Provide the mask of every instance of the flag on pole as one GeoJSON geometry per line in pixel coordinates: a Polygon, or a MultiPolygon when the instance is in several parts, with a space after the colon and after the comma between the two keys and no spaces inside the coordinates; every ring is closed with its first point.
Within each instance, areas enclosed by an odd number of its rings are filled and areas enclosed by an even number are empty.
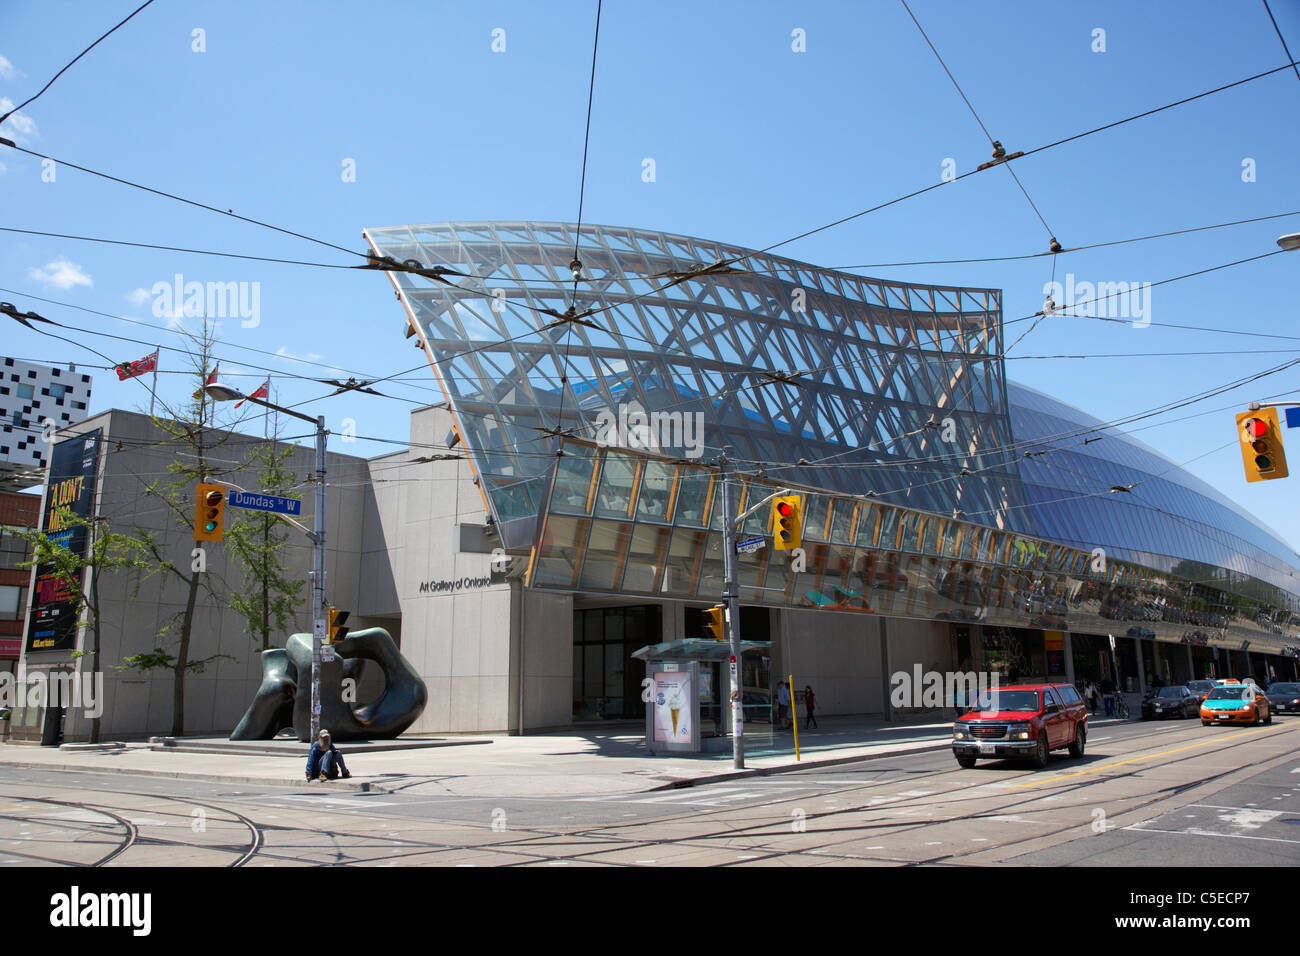
{"type": "Polygon", "coordinates": [[[158,351],[141,359],[122,363],[114,367],[119,379],[124,380],[140,376],[149,372],[156,371],[158,356],[158,351]]]}
{"type": "MultiPolygon", "coordinates": [[[[260,398],[265,398],[269,396],[270,378],[266,382],[247,397],[255,399],[260,398]]],[[[234,405],[236,409],[245,402],[241,400],[234,405]]]]}
{"type": "MultiPolygon", "coordinates": [[[[219,360],[218,362],[210,374],[205,379],[205,386],[216,383],[219,371],[219,360]]],[[[193,397],[197,399],[205,395],[202,388],[195,392],[193,397]]]]}

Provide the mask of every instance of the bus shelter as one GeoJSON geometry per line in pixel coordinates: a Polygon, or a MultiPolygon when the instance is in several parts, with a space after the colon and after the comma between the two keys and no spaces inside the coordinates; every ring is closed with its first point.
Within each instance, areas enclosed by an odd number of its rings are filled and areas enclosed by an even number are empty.
{"type": "MultiPolygon", "coordinates": [[[[651,753],[695,753],[720,748],[721,739],[732,736],[732,709],[729,705],[729,682],[730,646],[728,642],[691,638],[649,645],[632,653],[632,658],[643,661],[646,667],[643,695],[646,705],[646,746],[651,753]]],[[[742,702],[747,737],[754,733],[771,735],[772,723],[770,694],[765,688],[742,687],[742,702]],[[758,726],[750,730],[751,720],[758,726]]],[[[745,662],[740,668],[740,674],[761,673],[771,642],[741,641],[741,654],[745,662]]]]}

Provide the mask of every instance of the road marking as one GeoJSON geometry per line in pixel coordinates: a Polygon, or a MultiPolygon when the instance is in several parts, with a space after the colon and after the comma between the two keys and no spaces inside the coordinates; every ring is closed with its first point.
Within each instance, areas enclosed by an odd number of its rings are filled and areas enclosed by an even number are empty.
{"type": "Polygon", "coordinates": [[[325,805],[330,808],[342,807],[358,809],[394,805],[390,801],[377,801],[365,798],[336,796],[324,794],[290,794],[281,796],[277,799],[305,803],[312,805],[325,805]]]}
{"type": "Polygon", "coordinates": [[[1243,839],[1270,842],[1279,842],[1287,844],[1300,844],[1300,840],[1289,840],[1240,834],[1229,834],[1210,831],[1203,831],[1196,828],[1191,828],[1184,830],[1167,830],[1136,825],[1123,828],[1132,831],[1201,836],[1208,837],[1243,839]]]}
{"type": "Polygon", "coordinates": [[[1242,731],[1223,737],[1212,738],[1193,744],[1112,763],[1099,765],[1054,777],[1008,786],[1007,789],[1014,790],[1044,785],[1069,779],[1098,771],[1122,766],[1188,750],[1195,749],[1235,739],[1241,736],[1262,733],[1267,728],[1261,728],[1242,731]]]}

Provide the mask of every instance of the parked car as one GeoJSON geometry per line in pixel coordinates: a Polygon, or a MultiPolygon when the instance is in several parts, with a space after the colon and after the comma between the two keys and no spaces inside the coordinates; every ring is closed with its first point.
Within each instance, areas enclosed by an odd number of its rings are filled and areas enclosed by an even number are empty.
{"type": "Polygon", "coordinates": [[[1141,716],[1143,720],[1173,717],[1182,718],[1198,716],[1202,700],[1185,685],[1174,685],[1159,688],[1141,703],[1141,716]]]}
{"type": "Polygon", "coordinates": [[[1270,713],[1300,713],[1300,683],[1288,682],[1274,682],[1268,687],[1266,694],[1270,707],[1270,713]]]}
{"type": "Polygon", "coordinates": [[[1196,680],[1187,683],[1185,686],[1198,698],[1198,703],[1203,701],[1213,689],[1215,683],[1211,680],[1196,680]]]}
{"type": "Polygon", "coordinates": [[[973,767],[980,758],[1014,758],[1029,759],[1039,768],[1046,767],[1051,750],[1067,748],[1073,757],[1083,757],[1086,741],[1088,714],[1084,702],[1074,687],[1067,684],[1035,684],[1003,687],[983,693],[971,709],[954,723],[952,748],[957,761],[963,768],[973,767]]]}
{"type": "Polygon", "coordinates": [[[1272,713],[1267,696],[1256,684],[1236,681],[1217,684],[1201,706],[1199,715],[1204,726],[1221,723],[1243,723],[1255,725],[1272,722],[1272,713]]]}
{"type": "Polygon", "coordinates": [[[745,687],[742,693],[743,718],[746,723],[771,723],[773,718],[771,695],[769,691],[759,688],[745,687]]]}

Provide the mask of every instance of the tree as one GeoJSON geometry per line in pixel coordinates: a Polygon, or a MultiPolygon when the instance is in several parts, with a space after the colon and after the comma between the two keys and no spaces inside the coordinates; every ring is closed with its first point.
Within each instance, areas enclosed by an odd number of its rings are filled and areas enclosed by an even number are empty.
{"type": "MultiPolygon", "coordinates": [[[[104,572],[116,573],[122,571],[149,572],[153,566],[146,560],[147,548],[138,538],[111,530],[106,519],[100,518],[88,522],[71,513],[66,507],[57,510],[59,533],[53,537],[46,531],[17,528],[11,530],[28,540],[32,556],[18,567],[51,566],[55,576],[67,589],[73,600],[78,627],[88,627],[93,642],[89,653],[83,649],[72,652],[75,659],[90,653],[92,674],[101,672],[101,646],[100,584],[104,572]],[[84,556],[75,553],[60,542],[67,540],[66,530],[80,528],[88,530],[88,544],[84,556]]],[[[101,717],[91,718],[90,743],[98,743],[100,739],[101,717]]],[[[137,577],[136,592],[140,586],[137,577]]]]}
{"type": "MultiPolygon", "coordinates": [[[[174,408],[160,401],[165,418],[153,416],[153,425],[169,437],[169,442],[178,448],[178,453],[168,465],[166,475],[146,483],[145,494],[158,500],[180,526],[191,529],[193,521],[196,483],[205,482],[225,472],[214,467],[210,459],[214,451],[229,440],[229,433],[208,427],[209,409],[214,419],[216,405],[203,390],[210,368],[215,368],[211,355],[215,337],[206,322],[200,331],[188,334],[192,344],[191,358],[194,364],[196,391],[174,408]]],[[[161,626],[157,635],[162,642],[174,637],[177,644],[175,654],[162,647],[125,658],[121,667],[141,670],[170,669],[173,675],[172,737],[184,735],[185,676],[189,673],[202,672],[210,662],[229,655],[213,654],[201,659],[190,659],[197,600],[202,587],[217,605],[222,601],[207,572],[207,554],[201,542],[195,541],[187,563],[179,564],[168,555],[155,532],[136,527],[136,532],[152,560],[152,572],[179,583],[185,592],[185,606],[161,626]]]]}
{"type": "MultiPolygon", "coordinates": [[[[242,585],[228,596],[229,606],[244,618],[249,636],[259,640],[263,651],[271,647],[271,632],[284,633],[293,629],[305,580],[291,576],[281,559],[282,549],[290,533],[279,518],[267,512],[246,513],[225,531],[225,540],[243,567],[242,585]]],[[[287,461],[296,451],[293,445],[281,446],[274,441],[256,446],[250,458],[250,465],[258,468],[257,475],[263,492],[282,496],[290,494],[297,481],[297,475],[287,469],[287,461]]],[[[277,427],[272,437],[279,437],[277,427]]]]}

